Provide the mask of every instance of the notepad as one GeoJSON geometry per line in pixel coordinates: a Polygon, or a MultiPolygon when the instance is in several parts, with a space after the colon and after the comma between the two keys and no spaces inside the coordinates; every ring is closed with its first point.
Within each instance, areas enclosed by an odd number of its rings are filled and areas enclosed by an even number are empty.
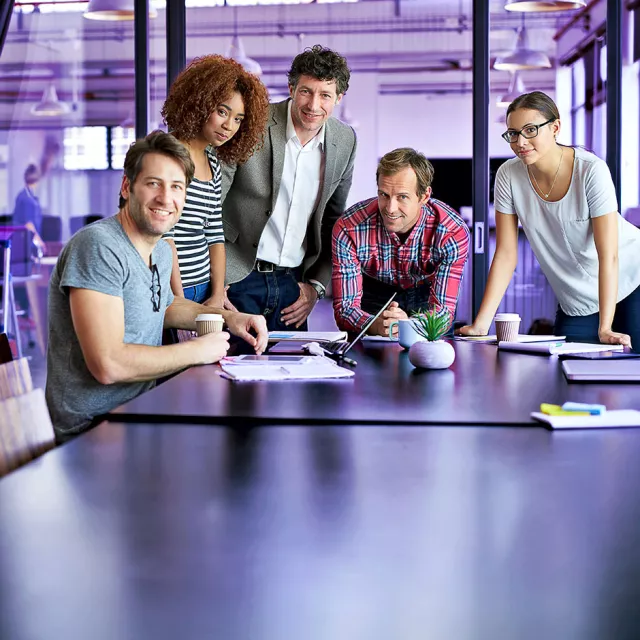
{"type": "Polygon", "coordinates": [[[536,412],[531,413],[531,417],[545,424],[548,428],[555,429],[579,429],[602,428],[629,427],[640,427],[640,411],[634,410],[611,410],[599,415],[575,416],[554,416],[536,412]]]}
{"type": "Polygon", "coordinates": [[[564,342],[539,342],[533,343],[511,342],[500,342],[497,347],[502,350],[548,355],[555,355],[581,353],[604,351],[620,351],[625,348],[621,345],[610,345],[590,343],[564,342]]]}

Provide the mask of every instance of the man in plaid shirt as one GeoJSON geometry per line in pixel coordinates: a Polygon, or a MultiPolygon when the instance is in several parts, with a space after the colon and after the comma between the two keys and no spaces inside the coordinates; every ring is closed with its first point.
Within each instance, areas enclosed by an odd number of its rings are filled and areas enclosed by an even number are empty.
{"type": "Polygon", "coordinates": [[[408,314],[423,310],[447,313],[453,322],[464,267],[469,250],[469,232],[465,223],[455,211],[443,202],[431,198],[434,168],[424,155],[410,148],[401,148],[388,153],[380,160],[377,171],[378,196],[352,206],[336,223],[333,230],[333,269],[332,278],[334,314],[337,325],[341,330],[358,331],[384,304],[394,291],[397,298],[368,331],[374,335],[386,335],[392,320],[408,318],[408,314]]]}

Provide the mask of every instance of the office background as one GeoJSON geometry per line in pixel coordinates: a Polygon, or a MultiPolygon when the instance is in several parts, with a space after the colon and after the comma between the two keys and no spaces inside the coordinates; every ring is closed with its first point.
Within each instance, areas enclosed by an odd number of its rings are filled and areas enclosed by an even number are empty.
{"type": "MultiPolygon", "coordinates": [[[[21,0],[5,3],[4,45],[0,57],[0,213],[10,214],[27,165],[34,162],[46,171],[37,191],[46,213],[61,218],[62,240],[69,238],[73,220],[89,215],[107,216],[115,213],[124,153],[138,131],[162,126],[160,110],[166,94],[168,70],[184,53],[186,60],[209,53],[232,55],[261,75],[274,102],[287,96],[286,72],[294,55],[317,42],[345,54],[352,70],[351,86],[335,115],[357,128],[359,147],[349,204],[375,195],[375,167],[381,154],[400,146],[415,146],[435,162],[434,195],[456,207],[471,226],[477,253],[469,260],[457,317],[468,321],[482,289],[494,242],[490,186],[496,167],[512,154],[503,139],[505,105],[510,95],[538,88],[556,99],[563,120],[562,143],[583,145],[605,159],[618,155],[621,213],[633,221],[639,220],[640,133],[638,65],[640,32],[635,28],[640,12],[635,2],[592,0],[572,12],[507,12],[504,0],[361,0],[357,1],[187,0],[184,31],[180,22],[181,2],[151,2],[147,38],[137,38],[134,20],[89,20],[84,14],[102,3],[132,9],[134,0],[104,0],[92,3],[51,0],[28,3],[21,0]],[[619,129],[624,133],[607,148],[612,129],[607,124],[612,84],[607,78],[612,58],[606,43],[612,32],[620,34],[618,49],[619,86],[613,87],[619,97],[619,129]],[[523,58],[523,49],[535,52],[534,68],[514,72],[495,69],[494,65],[523,58]],[[149,86],[141,85],[141,69],[145,70],[149,86]],[[167,10],[174,12],[167,34],[167,10]]],[[[527,327],[536,317],[552,317],[556,301],[523,238],[519,268],[501,309],[522,312],[527,327]]]]}

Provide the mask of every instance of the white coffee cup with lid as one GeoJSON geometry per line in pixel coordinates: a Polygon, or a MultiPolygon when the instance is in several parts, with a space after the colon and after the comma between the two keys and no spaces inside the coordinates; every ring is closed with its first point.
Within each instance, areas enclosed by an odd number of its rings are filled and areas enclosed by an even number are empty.
{"type": "Polygon", "coordinates": [[[497,338],[498,342],[507,341],[512,341],[516,340],[519,333],[519,329],[521,321],[519,314],[515,313],[498,313],[494,318],[497,338]]]}
{"type": "Polygon", "coordinates": [[[221,314],[211,313],[213,314],[200,314],[195,318],[196,325],[196,329],[198,336],[202,336],[211,333],[223,331],[224,319],[221,314]]]}

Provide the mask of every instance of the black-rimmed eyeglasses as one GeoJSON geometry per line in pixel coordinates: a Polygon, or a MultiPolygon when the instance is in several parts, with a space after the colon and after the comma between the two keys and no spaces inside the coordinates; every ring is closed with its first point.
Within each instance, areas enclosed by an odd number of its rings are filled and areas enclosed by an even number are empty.
{"type": "Polygon", "coordinates": [[[527,139],[535,138],[538,134],[540,128],[555,121],[555,119],[551,119],[541,124],[528,124],[519,131],[512,130],[508,130],[502,134],[502,138],[508,143],[512,144],[517,142],[520,135],[527,139]]]}
{"type": "Polygon", "coordinates": [[[154,312],[160,312],[161,296],[161,287],[159,273],[157,265],[153,264],[151,268],[152,274],[152,283],[150,288],[151,292],[151,299],[153,307],[154,312]]]}

